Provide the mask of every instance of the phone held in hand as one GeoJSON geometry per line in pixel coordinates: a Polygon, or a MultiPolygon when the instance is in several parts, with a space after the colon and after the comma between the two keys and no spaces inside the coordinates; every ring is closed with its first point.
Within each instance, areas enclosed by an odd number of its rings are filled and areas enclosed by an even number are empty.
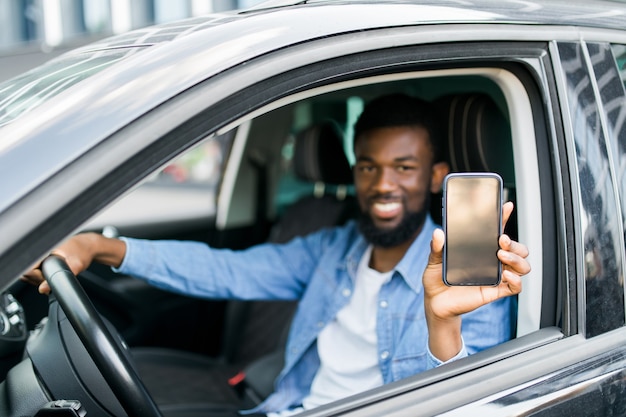
{"type": "Polygon", "coordinates": [[[494,286],[500,283],[502,266],[497,256],[499,245],[498,240],[502,232],[502,179],[497,173],[456,173],[448,174],[444,181],[442,208],[443,226],[445,237],[443,256],[443,279],[445,284],[451,286],[494,286]]]}

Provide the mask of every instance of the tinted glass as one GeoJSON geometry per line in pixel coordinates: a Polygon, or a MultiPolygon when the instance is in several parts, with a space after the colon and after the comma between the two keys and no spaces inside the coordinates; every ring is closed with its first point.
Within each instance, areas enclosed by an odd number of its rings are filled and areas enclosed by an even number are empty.
{"type": "MultiPolygon", "coordinates": [[[[612,56],[608,46],[602,45],[601,49],[604,60],[598,60],[594,67],[596,78],[603,75],[603,80],[600,84],[600,93],[603,105],[607,118],[609,142],[612,150],[614,168],[621,206],[623,236],[622,249],[626,258],[626,220],[626,45],[611,45],[612,56]],[[617,63],[616,68],[611,64],[617,63]]],[[[622,275],[622,284],[626,286],[626,281],[622,275]]],[[[595,49],[596,45],[589,46],[595,49]]]]}
{"type": "MultiPolygon", "coordinates": [[[[580,44],[572,43],[559,44],[559,51],[567,84],[567,101],[573,124],[572,128],[580,188],[579,210],[582,222],[583,253],[586,300],[586,310],[585,319],[587,336],[593,336],[622,326],[625,320],[623,290],[622,259],[620,248],[622,238],[619,224],[621,217],[617,209],[614,178],[611,168],[610,149],[606,139],[591,77],[588,71],[585,54],[580,44]]],[[[605,71],[600,65],[603,51],[593,47],[589,55],[600,71],[605,71]]],[[[598,74],[597,79],[603,79],[603,74],[598,74]]],[[[615,70],[615,64],[609,66],[615,70]]]]}
{"type": "Polygon", "coordinates": [[[619,76],[625,87],[626,85],[626,45],[617,44],[613,44],[611,47],[613,51],[614,57],[618,68],[619,76]]]}
{"type": "MultiPolygon", "coordinates": [[[[626,45],[612,45],[613,55],[612,60],[608,51],[606,51],[609,63],[613,60],[617,63],[617,69],[618,75],[615,74],[615,70],[608,69],[607,80],[600,92],[603,103],[604,110],[607,115],[609,134],[614,157],[614,163],[619,190],[622,213],[622,224],[626,224],[626,92],[620,90],[619,81],[626,86],[626,45]]],[[[605,63],[608,67],[610,64],[605,63]]]]}

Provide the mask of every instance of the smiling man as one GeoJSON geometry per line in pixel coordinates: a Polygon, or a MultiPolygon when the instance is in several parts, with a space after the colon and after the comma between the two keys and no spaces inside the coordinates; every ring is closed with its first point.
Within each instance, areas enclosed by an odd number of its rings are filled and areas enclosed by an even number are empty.
{"type": "Polygon", "coordinates": [[[361,211],[359,219],[359,230],[374,247],[370,266],[378,270],[390,270],[397,264],[420,231],[429,213],[431,194],[439,191],[444,178],[449,171],[447,163],[443,162],[438,140],[430,141],[438,136],[436,118],[423,102],[401,95],[385,96],[370,104],[356,124],[354,149],[356,158],[355,185],[361,211]]]}
{"type": "MultiPolygon", "coordinates": [[[[263,244],[244,251],[217,250],[197,242],[110,239],[97,234],[81,234],[73,237],[53,252],[65,257],[74,273],[79,273],[94,261],[113,266],[123,273],[135,276],[161,288],[198,297],[252,299],[300,299],[299,307],[293,320],[285,357],[285,365],[275,384],[276,391],[251,412],[275,416],[286,416],[409,376],[506,341],[512,337],[513,301],[509,296],[521,292],[521,277],[530,271],[527,248],[502,234],[498,256],[503,264],[502,283],[496,287],[448,287],[443,284],[441,262],[444,235],[429,216],[431,194],[440,190],[449,166],[442,159],[435,116],[429,103],[404,95],[389,95],[369,103],[355,126],[355,157],[354,180],[361,213],[358,220],[341,227],[326,229],[284,244],[263,244]]],[[[33,270],[25,278],[40,285],[40,292],[50,291],[38,270],[33,270]]],[[[502,206],[505,224],[514,208],[511,202],[502,206]]],[[[229,411],[213,413],[206,410],[201,415],[228,415],[229,411]]]]}

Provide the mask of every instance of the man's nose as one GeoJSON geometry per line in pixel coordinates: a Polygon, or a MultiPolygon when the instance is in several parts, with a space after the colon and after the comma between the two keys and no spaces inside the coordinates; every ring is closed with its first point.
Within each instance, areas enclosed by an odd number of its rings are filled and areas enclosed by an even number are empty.
{"type": "Polygon", "coordinates": [[[383,193],[389,192],[394,190],[397,186],[397,182],[395,176],[395,171],[390,168],[384,168],[379,171],[374,184],[374,187],[378,192],[383,193]]]}

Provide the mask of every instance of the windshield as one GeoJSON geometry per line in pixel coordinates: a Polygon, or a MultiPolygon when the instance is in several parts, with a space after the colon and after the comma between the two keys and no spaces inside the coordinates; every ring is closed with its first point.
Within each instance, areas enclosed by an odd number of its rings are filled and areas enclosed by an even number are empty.
{"type": "Polygon", "coordinates": [[[34,109],[53,97],[81,81],[99,72],[118,61],[143,49],[135,47],[136,48],[122,48],[93,51],[82,53],[65,55],[50,61],[43,65],[0,84],[0,128],[18,117],[34,109]]]}

